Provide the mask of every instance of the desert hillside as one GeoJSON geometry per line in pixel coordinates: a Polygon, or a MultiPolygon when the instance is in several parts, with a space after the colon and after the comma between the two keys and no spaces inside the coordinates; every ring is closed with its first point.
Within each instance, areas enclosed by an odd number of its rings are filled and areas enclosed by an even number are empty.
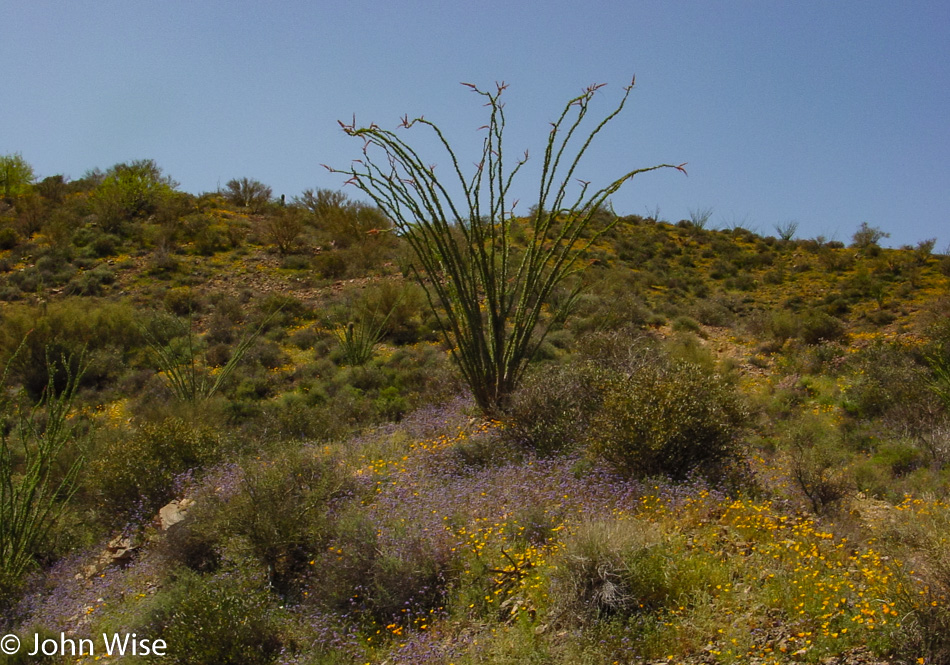
{"type": "MultiPolygon", "coordinates": [[[[795,226],[711,229],[708,214],[681,221],[598,213],[580,270],[557,288],[540,316],[551,327],[510,397],[490,414],[477,406],[439,322],[445,318],[418,281],[442,278],[420,269],[412,249],[378,209],[334,191],[312,190],[284,198],[254,179],[233,180],[218,193],[186,194],[154,162],[141,160],[78,178],[49,177],[0,198],[0,361],[5,369],[0,454],[0,627],[31,645],[35,636],[95,637],[94,650],[67,656],[0,656],[0,662],[249,664],[438,663],[950,663],[950,257],[934,252],[934,241],[887,249],[883,232],[865,223],[847,241],[797,238],[795,226]],[[100,634],[130,633],[168,645],[166,655],[104,655],[100,634]],[[557,304],[571,302],[564,321],[551,321],[557,304]]],[[[515,257],[531,243],[529,222],[515,218],[509,231],[515,257]]]]}

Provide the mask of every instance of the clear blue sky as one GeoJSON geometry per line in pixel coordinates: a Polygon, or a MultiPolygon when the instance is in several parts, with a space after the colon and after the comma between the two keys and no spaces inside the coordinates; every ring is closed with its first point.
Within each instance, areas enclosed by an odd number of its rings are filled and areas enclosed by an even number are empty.
{"type": "Polygon", "coordinates": [[[21,153],[41,177],[61,173],[76,179],[89,169],[137,159],[153,159],[189,193],[213,190],[235,177],[255,177],[289,198],[310,187],[340,188],[344,179],[324,171],[322,163],[343,167],[360,154],[360,144],[339,131],[338,118],[395,127],[400,116],[422,114],[441,125],[468,161],[476,161],[484,115],[479,99],[458,84],[463,80],[490,87],[495,80],[507,80],[508,146],[515,155],[527,147],[540,156],[548,125],[565,101],[591,83],[607,82],[594,108],[606,114],[634,73],[638,82],[627,111],[608,130],[579,173],[596,184],[631,168],[661,162],[688,162],[688,178],[671,171],[649,174],[615,195],[614,206],[621,214],[659,212],[672,222],[689,216],[690,209],[713,208],[712,226],[745,225],[767,235],[776,223],[798,221],[800,237],[824,236],[846,241],[862,221],[891,233],[891,246],[938,236],[938,250],[946,250],[950,235],[950,2],[807,1],[689,2],[463,0],[416,2],[321,1],[247,2],[238,0],[88,1],[0,0],[0,154],[21,153]]]}

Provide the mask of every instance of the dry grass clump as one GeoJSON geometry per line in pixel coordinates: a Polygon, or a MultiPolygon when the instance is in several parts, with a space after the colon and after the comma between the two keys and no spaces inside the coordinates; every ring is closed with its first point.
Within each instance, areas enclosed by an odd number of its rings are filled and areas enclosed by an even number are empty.
{"type": "Polygon", "coordinates": [[[606,520],[583,523],[572,532],[559,556],[557,570],[552,579],[553,613],[567,620],[586,622],[643,611],[653,610],[666,604],[674,593],[669,573],[672,561],[664,550],[662,534],[655,525],[632,518],[620,520],[606,520]]]}

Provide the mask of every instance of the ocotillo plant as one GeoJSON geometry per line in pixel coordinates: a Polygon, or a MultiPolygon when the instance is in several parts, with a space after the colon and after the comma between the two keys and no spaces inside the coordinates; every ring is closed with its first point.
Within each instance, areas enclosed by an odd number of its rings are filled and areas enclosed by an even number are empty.
{"type": "Polygon", "coordinates": [[[5,593],[16,585],[34,561],[36,549],[47,542],[55,524],[62,515],[69,500],[77,490],[79,473],[84,461],[80,454],[64,470],[60,468],[67,448],[72,442],[73,429],[69,423],[70,413],[85,365],[82,356],[78,360],[78,371],[72,372],[70,359],[60,358],[66,373],[66,383],[58,394],[54,388],[55,364],[48,351],[46,361],[49,381],[39,402],[31,410],[12,402],[6,393],[8,364],[0,377],[0,387],[5,393],[0,399],[0,603],[5,593]]]}
{"type": "Polygon", "coordinates": [[[437,125],[421,117],[411,120],[404,116],[401,126],[407,129],[419,124],[432,130],[452,163],[444,182],[407,141],[375,124],[365,127],[340,123],[346,133],[364,140],[363,158],[355,161],[348,170],[329,169],[346,174],[392,220],[396,231],[411,245],[419,264],[411,266],[437,315],[443,333],[479,407],[488,414],[502,410],[550,328],[564,319],[575,298],[566,298],[549,316],[542,316],[557,286],[584,265],[580,261],[585,250],[618,220],[592,231],[591,224],[613,193],[638,174],[664,168],[683,169],[683,165],[664,164],[632,170],[597,190],[581,180],[578,195],[569,194],[579,162],[598,133],[621,112],[633,87],[632,81],[615,109],[585,134],[580,130],[599,85],[593,85],[567,103],[549,133],[544,155],[537,200],[527,220],[526,247],[516,247],[512,240],[512,226],[516,221],[509,195],[515,177],[528,158],[527,151],[509,170],[503,159],[504,110],[500,98],[506,86],[500,83],[494,92],[486,92],[471,84],[463,84],[485,98],[490,114],[480,160],[473,175],[465,177],[453,148],[437,125]],[[462,194],[453,198],[448,191],[456,177],[462,194]]]}
{"type": "Polygon", "coordinates": [[[196,338],[190,322],[187,327],[177,319],[169,319],[185,342],[184,347],[177,350],[163,343],[153,331],[143,326],[141,330],[147,344],[152,351],[169,388],[177,399],[184,402],[196,403],[212,398],[223,385],[244,357],[252,343],[259,337],[276,312],[265,319],[256,330],[245,334],[233,351],[230,358],[212,380],[206,368],[201,366],[196,338]]]}

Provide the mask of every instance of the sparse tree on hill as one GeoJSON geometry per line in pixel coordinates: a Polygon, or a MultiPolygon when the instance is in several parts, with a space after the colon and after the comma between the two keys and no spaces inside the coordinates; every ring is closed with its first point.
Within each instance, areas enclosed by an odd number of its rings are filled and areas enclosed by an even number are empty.
{"type": "Polygon", "coordinates": [[[100,227],[109,232],[117,232],[124,221],[145,217],[153,213],[167,200],[178,185],[171,177],[163,174],[161,169],[153,160],[149,159],[117,164],[105,173],[95,190],[92,199],[93,207],[98,216],[100,227]]]}
{"type": "Polygon", "coordinates": [[[226,197],[232,204],[246,208],[250,213],[255,214],[261,213],[272,198],[272,189],[258,180],[244,178],[230,180],[226,185],[226,197]]]}
{"type": "Polygon", "coordinates": [[[0,156],[0,198],[7,198],[24,194],[35,179],[33,168],[27,163],[19,153],[0,156]]]}
{"type": "Polygon", "coordinates": [[[852,238],[852,247],[859,249],[867,249],[873,247],[877,247],[879,242],[883,239],[890,237],[890,234],[883,231],[876,227],[872,227],[866,222],[862,222],[860,226],[852,238]]]}

